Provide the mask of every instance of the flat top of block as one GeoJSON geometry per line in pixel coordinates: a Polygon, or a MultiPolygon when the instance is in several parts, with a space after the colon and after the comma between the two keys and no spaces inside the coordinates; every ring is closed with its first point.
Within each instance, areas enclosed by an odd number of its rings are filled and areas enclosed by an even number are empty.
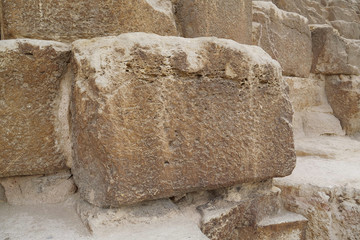
{"type": "Polygon", "coordinates": [[[258,226],[264,227],[267,226],[281,224],[291,223],[298,222],[303,222],[308,220],[303,216],[302,215],[291,212],[285,211],[283,211],[274,216],[268,217],[259,222],[258,226]]]}
{"type": "Polygon", "coordinates": [[[321,136],[323,137],[311,138],[305,138],[295,141],[297,153],[297,164],[292,174],[292,175],[282,178],[277,178],[274,183],[281,186],[295,186],[308,184],[313,186],[329,188],[340,186],[350,186],[357,189],[360,189],[360,141],[347,137],[321,136]]]}

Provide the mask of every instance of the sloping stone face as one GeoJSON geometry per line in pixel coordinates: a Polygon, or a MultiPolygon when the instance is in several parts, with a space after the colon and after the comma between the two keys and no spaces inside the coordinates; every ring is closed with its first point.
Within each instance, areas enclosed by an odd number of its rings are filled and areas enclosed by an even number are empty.
{"type": "Polygon", "coordinates": [[[348,135],[360,134],[360,76],[349,76],[341,75],[339,76],[328,76],[326,80],[326,92],[328,100],[334,111],[335,116],[340,119],[341,125],[348,135]]]}
{"type": "Polygon", "coordinates": [[[11,1],[3,1],[4,23],[5,38],[27,38],[46,39],[69,42],[73,41],[77,39],[114,35],[127,32],[150,32],[162,35],[178,35],[175,22],[172,11],[172,5],[170,0],[140,0],[96,1],[80,0],[74,1],[60,0],[56,1],[42,0],[13,0],[11,1]]]}
{"type": "Polygon", "coordinates": [[[241,45],[233,41],[212,38],[187,39],[175,37],[161,37],[153,34],[133,33],[112,37],[77,41],[73,44],[74,58],[76,69],[72,111],[73,119],[74,162],[73,173],[82,197],[91,203],[101,206],[115,206],[177,195],[196,190],[217,188],[250,181],[288,175],[294,167],[295,161],[291,123],[292,109],[281,74],[280,65],[258,47],[241,45]]]}
{"type": "Polygon", "coordinates": [[[311,44],[311,37],[310,30],[307,24],[307,19],[295,13],[286,12],[279,9],[271,2],[255,1],[253,3],[253,44],[262,47],[266,52],[280,63],[283,69],[283,75],[289,76],[308,77],[310,72],[312,59],[311,44]]]}
{"type": "Polygon", "coordinates": [[[192,38],[195,37],[213,36],[221,38],[225,38],[234,40],[240,43],[251,44],[251,30],[252,8],[251,0],[225,0],[227,1],[219,0],[175,0],[176,17],[177,17],[179,27],[182,28],[183,36],[192,38]]]}
{"type": "Polygon", "coordinates": [[[50,41],[28,40],[5,40],[0,42],[0,144],[1,148],[0,155],[0,177],[52,173],[65,167],[65,157],[58,143],[56,118],[59,105],[60,85],[70,57],[70,47],[65,44],[50,41]]]}
{"type": "Polygon", "coordinates": [[[348,75],[360,75],[360,40],[354,40],[346,39],[340,36],[335,32],[331,26],[327,25],[312,25],[311,28],[313,54],[312,73],[319,73],[327,75],[345,74],[348,75]]]}

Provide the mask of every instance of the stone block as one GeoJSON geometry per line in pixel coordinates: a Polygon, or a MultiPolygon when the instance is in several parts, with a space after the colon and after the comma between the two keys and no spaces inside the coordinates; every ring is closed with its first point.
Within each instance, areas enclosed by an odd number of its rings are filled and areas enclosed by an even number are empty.
{"type": "Polygon", "coordinates": [[[327,75],[345,74],[348,75],[356,75],[360,74],[360,40],[353,40],[344,38],[339,35],[331,26],[327,25],[312,25],[311,28],[313,56],[313,60],[311,72],[315,73],[319,73],[327,75]]]}
{"type": "Polygon", "coordinates": [[[77,39],[91,38],[96,37],[114,35],[129,32],[150,32],[162,35],[178,35],[174,18],[172,11],[172,4],[170,0],[135,0],[101,1],[97,0],[93,1],[83,0],[72,1],[62,0],[55,1],[45,0],[13,0],[11,1],[3,1],[4,23],[4,33],[6,39],[13,38],[25,38],[46,39],[67,42],[71,42],[77,39]]]}
{"type": "Polygon", "coordinates": [[[213,36],[221,38],[225,38],[234,40],[240,43],[251,44],[251,35],[252,9],[251,0],[181,0],[177,2],[175,9],[179,27],[182,28],[183,36],[188,38],[208,36],[209,37],[213,36]]]}
{"type": "Polygon", "coordinates": [[[90,40],[79,40],[73,43],[75,70],[76,74],[73,92],[72,113],[74,152],[74,165],[72,170],[81,195],[89,202],[101,206],[116,206],[148,200],[180,195],[187,192],[225,187],[240,183],[290,174],[295,164],[295,159],[291,121],[292,110],[279,64],[258,47],[239,44],[231,40],[208,38],[188,39],[176,37],[163,37],[153,34],[131,33],[113,37],[101,38],[90,40]]]}
{"type": "Polygon", "coordinates": [[[360,76],[351,76],[341,75],[339,76],[327,76],[325,88],[329,103],[333,109],[335,116],[340,119],[341,125],[348,135],[355,135],[360,133],[360,76]]]}
{"type": "Polygon", "coordinates": [[[295,13],[286,12],[277,8],[272,2],[253,1],[253,16],[254,28],[256,28],[253,32],[253,44],[261,47],[273,58],[279,62],[283,70],[283,75],[289,76],[308,77],[310,73],[312,57],[311,44],[311,35],[307,19],[295,13]]]}
{"type": "Polygon", "coordinates": [[[67,85],[65,74],[70,56],[70,45],[51,41],[27,40],[8,40],[0,41],[0,144],[1,148],[0,155],[0,177],[23,175],[50,174],[66,167],[66,161],[70,158],[66,155],[65,148],[60,136],[65,136],[68,129],[66,130],[68,109],[67,105],[69,96],[62,90],[67,85]]]}

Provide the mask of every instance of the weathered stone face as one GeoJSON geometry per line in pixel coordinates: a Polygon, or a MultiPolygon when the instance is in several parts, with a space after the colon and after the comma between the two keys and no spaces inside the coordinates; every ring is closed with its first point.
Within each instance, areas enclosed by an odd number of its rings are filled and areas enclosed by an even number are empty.
{"type": "Polygon", "coordinates": [[[177,195],[187,192],[203,189],[213,189],[240,183],[290,174],[295,164],[291,123],[292,111],[281,75],[280,66],[261,49],[254,46],[241,45],[233,41],[212,38],[187,39],[175,37],[161,37],[153,34],[133,33],[113,37],[76,41],[73,45],[76,74],[72,110],[73,120],[74,162],[73,173],[81,194],[88,201],[99,206],[115,206],[177,195]]]}
{"type": "Polygon", "coordinates": [[[341,75],[339,76],[328,76],[326,80],[326,92],[329,103],[332,107],[334,111],[335,116],[340,119],[341,125],[348,135],[360,134],[360,76],[349,76],[341,75]]]}
{"type": "Polygon", "coordinates": [[[183,36],[192,38],[195,37],[213,36],[221,38],[225,38],[234,40],[240,43],[251,44],[251,27],[252,11],[251,0],[194,0],[175,0],[176,4],[175,6],[178,25],[182,30],[183,36]]]}
{"type": "Polygon", "coordinates": [[[350,75],[356,75],[360,74],[360,40],[354,40],[346,39],[340,36],[331,26],[327,25],[312,25],[311,28],[313,56],[313,60],[311,72],[315,73],[319,73],[327,75],[345,74],[350,75]]]}
{"type": "Polygon", "coordinates": [[[280,63],[283,69],[283,75],[289,76],[308,77],[310,72],[312,59],[311,44],[311,35],[306,18],[303,17],[295,13],[286,12],[279,9],[271,2],[255,1],[253,3],[253,44],[261,47],[271,56],[280,63]]]}
{"type": "Polygon", "coordinates": [[[58,123],[57,117],[59,112],[61,99],[60,95],[62,78],[66,70],[68,61],[70,57],[70,47],[65,44],[50,41],[28,40],[6,40],[0,42],[0,144],[1,148],[0,155],[0,177],[23,175],[45,174],[54,172],[65,167],[65,159],[58,137],[58,123]]]}
{"type": "Polygon", "coordinates": [[[80,0],[74,1],[60,0],[56,1],[42,0],[13,0],[9,1],[3,1],[4,23],[5,38],[29,38],[46,39],[69,42],[73,41],[77,39],[114,35],[127,32],[150,32],[162,35],[178,35],[172,11],[172,5],[170,0],[138,0],[96,1],[80,0]]]}

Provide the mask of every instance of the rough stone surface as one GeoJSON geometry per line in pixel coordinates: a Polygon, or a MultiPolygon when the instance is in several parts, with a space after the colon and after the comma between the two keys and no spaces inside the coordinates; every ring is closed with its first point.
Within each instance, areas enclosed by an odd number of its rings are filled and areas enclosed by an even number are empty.
{"type": "Polygon", "coordinates": [[[259,47],[242,45],[230,40],[211,38],[187,39],[175,37],[161,37],[153,34],[133,33],[113,37],[76,41],[73,46],[76,69],[76,76],[73,94],[73,106],[74,166],[72,170],[81,194],[88,201],[99,206],[115,206],[176,195],[202,189],[213,189],[240,183],[290,174],[295,164],[291,124],[292,111],[279,65],[259,47]]]}
{"type": "Polygon", "coordinates": [[[321,240],[336,239],[346,239],[355,240],[359,239],[360,233],[360,170],[360,141],[344,137],[324,137],[306,138],[301,140],[295,141],[298,155],[296,167],[292,175],[281,179],[276,179],[275,184],[282,189],[282,198],[287,209],[294,212],[304,215],[309,221],[306,235],[308,239],[317,239],[321,240]]]}
{"type": "Polygon", "coordinates": [[[92,233],[93,239],[117,239],[140,240],[144,239],[155,240],[168,239],[181,240],[185,239],[194,240],[204,240],[208,239],[193,220],[184,215],[175,204],[168,199],[163,199],[144,203],[128,207],[123,207],[116,209],[104,209],[95,207],[83,201],[77,203],[77,211],[83,221],[88,227],[92,233]]]}
{"type": "Polygon", "coordinates": [[[347,134],[352,135],[360,134],[360,76],[351,76],[342,75],[338,76],[328,76],[326,80],[326,92],[328,100],[334,111],[335,116],[340,119],[343,128],[347,134]]]}
{"type": "Polygon", "coordinates": [[[150,32],[162,35],[178,35],[174,18],[172,11],[172,5],[170,0],[139,0],[97,1],[79,0],[70,2],[66,0],[53,1],[45,0],[2,0],[4,15],[4,24],[5,38],[28,38],[45,39],[69,42],[79,39],[113,35],[129,32],[150,32]]]}
{"type": "Polygon", "coordinates": [[[264,219],[256,226],[255,230],[247,228],[243,228],[240,233],[240,237],[237,239],[246,240],[305,240],[306,238],[307,219],[301,215],[293,213],[286,211],[282,211],[277,214],[273,216],[270,216],[264,219]]]}
{"type": "Polygon", "coordinates": [[[70,56],[70,47],[65,44],[50,41],[30,40],[5,40],[0,42],[0,144],[1,148],[0,155],[0,177],[23,175],[47,174],[65,168],[66,156],[60,143],[59,136],[63,134],[63,124],[58,116],[61,112],[66,112],[66,97],[62,97],[62,90],[65,80],[64,76],[70,56]]]}
{"type": "Polygon", "coordinates": [[[289,12],[294,12],[299,14],[307,18],[308,19],[310,24],[323,24],[327,23],[327,19],[328,13],[324,5],[323,5],[321,0],[273,0],[273,1],[279,8],[289,12]]]}
{"type": "Polygon", "coordinates": [[[314,73],[319,73],[329,75],[341,74],[354,75],[360,75],[360,40],[354,40],[346,39],[340,36],[331,26],[327,25],[311,25],[312,36],[313,62],[311,71],[314,73]]]}
{"type": "Polygon", "coordinates": [[[176,15],[179,27],[182,31],[184,37],[194,37],[213,36],[223,38],[232,39],[240,43],[251,44],[251,27],[252,11],[251,0],[228,0],[224,1],[220,0],[178,0],[176,6],[176,15]]]}
{"type": "Polygon", "coordinates": [[[44,176],[12,177],[10,178],[4,178],[0,179],[0,183],[4,188],[6,198],[8,203],[12,205],[32,205],[37,204],[58,203],[64,201],[76,191],[76,187],[71,177],[70,172],[66,171],[52,175],[44,176]]]}
{"type": "Polygon", "coordinates": [[[303,17],[295,13],[286,12],[277,8],[272,2],[253,1],[253,29],[253,44],[261,47],[270,55],[279,62],[283,70],[283,75],[289,76],[308,77],[310,72],[312,56],[311,47],[311,35],[306,18],[303,17]]]}
{"type": "Polygon", "coordinates": [[[347,22],[342,20],[338,20],[336,21],[332,21],[331,24],[340,34],[342,36],[345,38],[352,39],[360,39],[360,23],[352,22],[347,22]]]}
{"type": "Polygon", "coordinates": [[[274,3],[280,8],[286,11],[295,12],[308,18],[310,24],[329,24],[330,21],[334,21],[339,20],[351,22],[360,22],[359,14],[360,6],[358,1],[348,0],[273,0],[274,3]]]}
{"type": "Polygon", "coordinates": [[[246,184],[228,189],[223,198],[217,198],[196,208],[201,212],[201,228],[205,235],[214,240],[221,239],[242,239],[243,228],[254,230],[253,233],[256,232],[255,227],[264,217],[276,214],[280,209],[281,204],[279,196],[280,192],[278,188],[272,188],[272,181],[261,183],[246,184]]]}
{"type": "Polygon", "coordinates": [[[295,138],[301,138],[306,136],[337,135],[341,136],[344,135],[340,122],[334,115],[331,107],[328,103],[325,91],[325,76],[317,76],[312,74],[309,78],[285,77],[286,82],[288,83],[290,100],[294,109],[293,121],[294,135],[295,138]]]}

